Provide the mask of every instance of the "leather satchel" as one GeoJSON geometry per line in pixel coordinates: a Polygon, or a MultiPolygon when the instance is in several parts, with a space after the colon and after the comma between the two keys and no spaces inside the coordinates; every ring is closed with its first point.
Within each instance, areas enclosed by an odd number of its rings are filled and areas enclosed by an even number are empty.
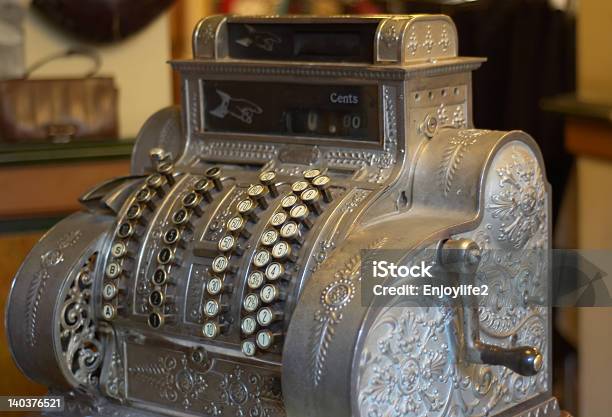
{"type": "Polygon", "coordinates": [[[91,50],[69,50],[59,54],[48,57],[33,65],[22,79],[0,81],[0,140],[8,142],[30,143],[47,141],[64,143],[73,140],[91,140],[116,139],[118,135],[118,123],[117,108],[118,94],[113,77],[94,77],[100,66],[100,58],[91,50]],[[94,69],[81,78],[33,79],[28,78],[32,71],[53,60],[71,55],[80,55],[90,57],[94,63],[94,69]]]}

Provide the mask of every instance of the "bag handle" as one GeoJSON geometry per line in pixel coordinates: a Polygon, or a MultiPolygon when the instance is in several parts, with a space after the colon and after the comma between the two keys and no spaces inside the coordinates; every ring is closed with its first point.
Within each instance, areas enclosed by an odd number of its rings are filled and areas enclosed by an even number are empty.
{"type": "Polygon", "coordinates": [[[73,56],[82,56],[90,59],[93,64],[93,68],[84,75],[85,79],[93,76],[100,70],[101,64],[101,59],[99,54],[95,50],[91,49],[75,47],[76,48],[71,48],[61,52],[47,56],[37,61],[28,68],[24,74],[24,78],[29,78],[32,73],[36,70],[50,62],[60,59],[73,56]]]}

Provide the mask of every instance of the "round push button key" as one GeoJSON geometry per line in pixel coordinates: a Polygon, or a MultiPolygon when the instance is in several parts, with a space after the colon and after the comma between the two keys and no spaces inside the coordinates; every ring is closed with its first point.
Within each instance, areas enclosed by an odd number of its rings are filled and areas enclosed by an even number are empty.
{"type": "Polygon", "coordinates": [[[164,294],[161,292],[157,290],[153,291],[152,291],[149,297],[149,304],[153,307],[160,307],[164,302],[164,294]]]}
{"type": "Polygon", "coordinates": [[[246,223],[243,217],[239,216],[235,216],[229,220],[226,225],[228,230],[232,233],[238,234],[247,239],[252,235],[245,227],[246,223]]]}
{"type": "Polygon", "coordinates": [[[183,197],[182,202],[185,207],[189,208],[197,204],[198,203],[200,198],[198,194],[193,191],[188,193],[183,197]]]}
{"type": "Polygon", "coordinates": [[[104,304],[102,308],[102,316],[105,320],[110,321],[116,318],[116,309],[113,305],[109,304],[104,304]]]}
{"type": "Polygon", "coordinates": [[[242,200],[237,204],[237,209],[239,214],[253,222],[257,221],[257,216],[255,212],[256,204],[249,198],[242,200]]]}
{"type": "Polygon", "coordinates": [[[313,188],[308,188],[302,192],[300,196],[302,201],[312,210],[315,214],[320,215],[322,211],[319,203],[320,195],[319,191],[313,188]]]}
{"type": "Polygon", "coordinates": [[[269,304],[284,298],[282,294],[280,289],[275,285],[271,284],[267,284],[260,290],[260,297],[263,302],[269,304]]]}
{"type": "Polygon", "coordinates": [[[173,250],[167,247],[163,247],[158,254],[157,259],[158,263],[165,265],[172,263],[175,259],[175,254],[173,250]]]}
{"type": "Polygon", "coordinates": [[[283,261],[285,260],[291,262],[295,262],[296,258],[295,253],[293,253],[291,245],[285,241],[280,241],[275,244],[271,251],[272,255],[275,259],[283,261]]]}
{"type": "Polygon", "coordinates": [[[315,178],[320,175],[321,175],[321,170],[317,169],[310,169],[303,172],[303,176],[305,180],[310,182],[315,178]]]}
{"type": "Polygon", "coordinates": [[[286,196],[281,200],[281,204],[282,208],[286,210],[290,210],[298,201],[298,197],[294,194],[290,194],[286,196]]]}
{"type": "Polygon", "coordinates": [[[253,263],[256,267],[261,268],[266,266],[269,262],[271,258],[270,254],[271,253],[264,249],[260,249],[262,250],[257,251],[253,259],[253,263]]]}
{"type": "Polygon", "coordinates": [[[243,334],[248,336],[253,334],[257,329],[257,323],[256,319],[250,316],[247,316],[242,320],[241,325],[241,330],[243,334]]]}
{"type": "Polygon", "coordinates": [[[207,179],[198,179],[194,185],[194,191],[202,196],[205,201],[209,203],[213,201],[212,194],[211,192],[214,187],[213,183],[207,179]]]}
{"type": "Polygon", "coordinates": [[[236,240],[234,236],[230,235],[227,235],[220,239],[218,246],[219,251],[224,252],[228,252],[235,248],[234,247],[236,243],[236,240]]]}
{"type": "Polygon", "coordinates": [[[160,162],[157,167],[157,172],[163,175],[171,186],[174,185],[175,181],[173,174],[174,169],[174,165],[170,162],[160,162]]]}
{"type": "Polygon", "coordinates": [[[131,205],[128,209],[126,213],[126,218],[129,220],[135,220],[139,219],[142,215],[142,207],[138,204],[136,203],[131,205]]]}
{"type": "Polygon", "coordinates": [[[175,244],[180,238],[180,233],[179,229],[175,228],[169,228],[164,235],[163,239],[164,243],[168,244],[169,245],[175,244]]]}
{"type": "Polygon", "coordinates": [[[282,226],[285,222],[287,220],[288,216],[286,212],[276,212],[271,218],[270,223],[273,227],[278,228],[282,226]]]}
{"type": "Polygon", "coordinates": [[[134,233],[134,227],[131,223],[127,222],[125,222],[120,225],[118,230],[117,232],[117,236],[121,238],[126,238],[131,237],[134,233]]]}
{"type": "Polygon", "coordinates": [[[154,194],[149,187],[145,187],[138,191],[136,195],[136,201],[141,204],[144,204],[149,210],[153,211],[154,209],[153,198],[154,194]]]}
{"type": "Polygon", "coordinates": [[[151,174],[146,178],[146,182],[147,186],[148,186],[155,189],[163,185],[164,181],[163,176],[159,174],[151,174]]]}
{"type": "Polygon", "coordinates": [[[210,339],[215,338],[219,335],[220,331],[219,325],[216,323],[211,321],[205,323],[202,328],[202,334],[206,337],[210,339]]]}
{"type": "Polygon", "coordinates": [[[308,219],[309,211],[308,207],[304,204],[298,204],[293,207],[290,212],[290,217],[295,220],[302,224],[305,228],[310,229],[312,226],[312,222],[308,219]]]}
{"type": "Polygon", "coordinates": [[[270,281],[275,281],[286,278],[286,274],[285,269],[281,263],[277,262],[271,262],[267,267],[265,273],[266,278],[270,281]]]}
{"type": "Polygon", "coordinates": [[[278,260],[288,260],[292,262],[295,260],[292,250],[291,246],[288,242],[284,241],[279,241],[272,247],[271,253],[274,258],[278,260]]]}
{"type": "Polygon", "coordinates": [[[268,207],[268,203],[266,199],[267,190],[264,186],[259,184],[255,184],[250,186],[247,191],[247,195],[251,198],[264,210],[268,207]]]}
{"type": "Polygon", "coordinates": [[[289,241],[301,244],[302,239],[299,233],[299,228],[297,222],[291,221],[286,223],[281,227],[280,232],[280,236],[285,239],[289,241]]]}
{"type": "Polygon", "coordinates": [[[205,315],[212,318],[219,314],[220,308],[219,303],[215,300],[208,300],[205,305],[204,307],[204,311],[205,315]]]}
{"type": "Polygon", "coordinates": [[[243,301],[243,307],[245,311],[249,312],[253,312],[257,310],[260,304],[260,300],[257,294],[253,293],[251,293],[246,296],[243,301]]]}
{"type": "Polygon", "coordinates": [[[164,194],[162,186],[165,184],[167,180],[161,174],[155,173],[157,174],[152,174],[146,178],[146,185],[155,191],[159,196],[163,197],[164,194]]]}
{"type": "Polygon", "coordinates": [[[244,355],[250,357],[251,357],[255,356],[256,352],[256,347],[255,343],[249,340],[247,340],[242,342],[241,349],[244,355]]]}
{"type": "Polygon", "coordinates": [[[282,335],[279,333],[274,333],[269,330],[262,330],[257,333],[256,342],[258,347],[263,350],[267,350],[271,348],[275,342],[276,339],[282,335]]]}
{"type": "Polygon", "coordinates": [[[296,181],[298,182],[294,182],[291,187],[292,191],[297,195],[298,195],[302,192],[309,187],[309,183],[305,181],[296,181]]]}
{"type": "Polygon", "coordinates": [[[198,217],[202,215],[202,209],[200,205],[202,201],[202,196],[193,191],[188,193],[183,197],[182,202],[183,206],[188,209],[192,209],[198,217]]]}
{"type": "Polygon", "coordinates": [[[175,212],[172,218],[172,221],[175,225],[182,226],[186,225],[189,221],[190,217],[190,213],[187,209],[183,208],[181,208],[175,212]]]}
{"type": "Polygon", "coordinates": [[[122,268],[120,264],[116,262],[110,262],[107,266],[105,270],[106,276],[111,279],[115,279],[116,278],[121,274],[122,270],[122,268]]]}
{"type": "Polygon", "coordinates": [[[164,318],[160,313],[154,312],[148,316],[148,320],[147,321],[149,326],[154,329],[157,329],[163,326],[164,322],[164,318]]]}
{"type": "Polygon", "coordinates": [[[282,313],[278,311],[274,311],[271,307],[264,307],[258,311],[257,316],[257,321],[260,326],[264,327],[268,326],[274,322],[280,320],[282,317],[282,313]]]}
{"type": "Polygon", "coordinates": [[[323,196],[323,200],[327,203],[329,203],[332,201],[332,197],[329,188],[331,181],[330,177],[324,175],[320,175],[312,180],[312,184],[320,191],[323,196]]]}
{"type": "Polygon", "coordinates": [[[114,243],[111,249],[111,253],[114,257],[118,258],[122,257],[127,254],[127,249],[126,245],[122,242],[117,242],[115,243],[114,243]]]}
{"type": "Polygon", "coordinates": [[[221,279],[216,277],[214,277],[209,280],[206,287],[207,291],[210,295],[217,295],[222,291],[223,287],[223,283],[221,279]]]}
{"type": "Polygon", "coordinates": [[[222,255],[219,255],[213,259],[212,266],[212,271],[217,274],[222,274],[228,271],[229,265],[229,260],[226,256],[222,255]]]}
{"type": "Polygon", "coordinates": [[[247,279],[247,283],[248,287],[254,290],[260,288],[264,281],[264,274],[260,271],[253,271],[249,276],[247,279]]]}
{"type": "Polygon", "coordinates": [[[168,277],[166,272],[163,268],[159,268],[157,269],[156,269],[152,276],[151,280],[154,285],[161,286],[167,283],[168,283],[168,277]]]}
{"type": "Polygon", "coordinates": [[[267,229],[262,235],[260,241],[262,245],[266,246],[270,246],[272,245],[278,240],[279,234],[276,230],[272,229],[267,229]]]}
{"type": "Polygon", "coordinates": [[[212,167],[208,169],[207,169],[205,173],[206,178],[207,178],[213,182],[214,186],[214,187],[217,191],[221,191],[223,189],[223,185],[221,179],[221,169],[218,167],[212,167]]]}
{"type": "Polygon", "coordinates": [[[272,197],[278,197],[279,193],[275,183],[276,177],[276,173],[273,171],[267,171],[259,174],[259,179],[262,184],[267,187],[269,192],[272,197]]]}
{"type": "Polygon", "coordinates": [[[116,297],[117,293],[118,295],[118,290],[116,286],[112,283],[108,283],[104,285],[103,290],[103,298],[106,300],[111,300],[116,297]]]}

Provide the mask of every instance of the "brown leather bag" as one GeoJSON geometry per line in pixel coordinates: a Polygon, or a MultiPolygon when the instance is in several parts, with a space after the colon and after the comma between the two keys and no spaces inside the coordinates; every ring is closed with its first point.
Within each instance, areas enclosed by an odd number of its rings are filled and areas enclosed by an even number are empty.
{"type": "Polygon", "coordinates": [[[89,140],[116,139],[118,135],[118,124],[117,109],[118,93],[112,77],[94,77],[100,66],[99,57],[91,51],[79,50],[70,50],[60,54],[48,57],[33,65],[23,79],[17,79],[0,81],[0,140],[11,142],[40,142],[44,141],[63,142],[74,140],[89,140]],[[52,60],[73,55],[83,55],[91,58],[95,64],[94,69],[83,78],[48,79],[28,79],[29,73],[52,60]]]}

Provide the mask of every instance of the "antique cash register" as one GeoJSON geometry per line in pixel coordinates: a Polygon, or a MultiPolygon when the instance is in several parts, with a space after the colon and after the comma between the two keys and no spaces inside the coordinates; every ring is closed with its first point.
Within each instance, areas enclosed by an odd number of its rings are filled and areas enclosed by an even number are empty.
{"type": "Polygon", "coordinates": [[[422,416],[559,416],[558,403],[551,393],[551,315],[546,304],[529,303],[548,275],[546,252],[550,244],[549,190],[539,149],[526,133],[478,130],[472,124],[471,75],[485,60],[458,56],[457,30],[449,17],[433,15],[351,17],[251,17],[213,16],[200,21],[193,34],[193,59],[171,62],[182,79],[183,105],[155,113],[143,126],[133,152],[131,176],[110,180],[81,196],[82,210],[61,221],[37,243],[14,279],[5,322],[14,360],[25,374],[66,398],[64,415],[134,416],[363,417],[422,416]],[[414,306],[397,296],[381,308],[365,301],[362,277],[362,250],[397,250],[406,265],[427,256],[452,280],[490,285],[492,295],[481,303],[463,295],[456,306],[414,306]]]}

